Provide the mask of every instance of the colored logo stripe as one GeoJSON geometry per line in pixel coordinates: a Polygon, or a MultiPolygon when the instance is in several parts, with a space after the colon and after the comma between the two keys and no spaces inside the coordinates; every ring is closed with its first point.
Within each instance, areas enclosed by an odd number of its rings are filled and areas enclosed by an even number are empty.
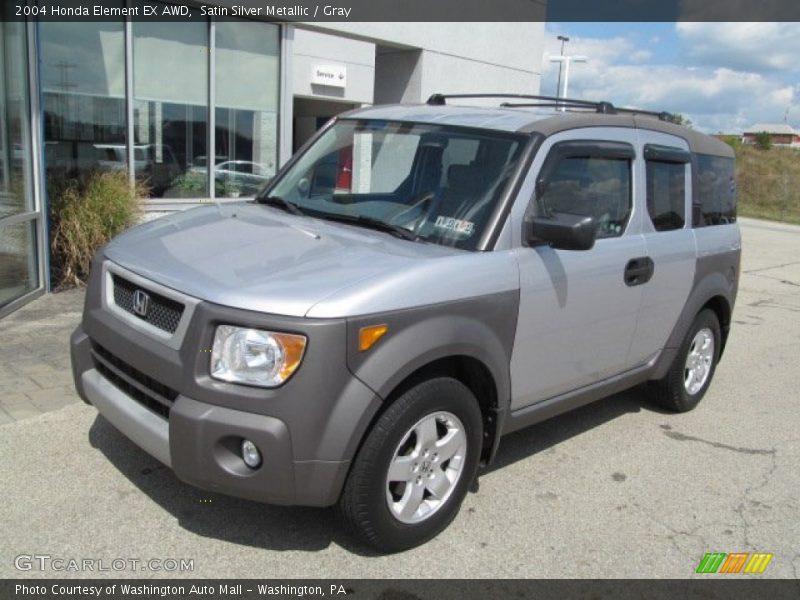
{"type": "Polygon", "coordinates": [[[719,573],[739,573],[744,566],[749,554],[750,553],[732,553],[728,554],[727,558],[720,569],[719,573]]]}
{"type": "Polygon", "coordinates": [[[732,574],[745,573],[750,574],[763,573],[774,556],[770,553],[733,553],[729,554],[723,553],[706,553],[697,568],[696,573],[707,574],[713,574],[717,573],[726,574],[732,574]]]}
{"type": "Polygon", "coordinates": [[[763,573],[769,563],[773,559],[773,554],[769,553],[754,553],[744,570],[745,573],[763,573]]]}
{"type": "Polygon", "coordinates": [[[726,553],[706,553],[696,571],[698,573],[716,573],[726,556],[726,553]]]}

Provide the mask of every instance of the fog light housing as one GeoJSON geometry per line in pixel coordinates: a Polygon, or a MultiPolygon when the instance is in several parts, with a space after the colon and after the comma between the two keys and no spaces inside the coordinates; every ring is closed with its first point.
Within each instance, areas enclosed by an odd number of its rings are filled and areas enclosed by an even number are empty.
{"type": "Polygon", "coordinates": [[[262,461],[261,453],[255,443],[244,438],[241,445],[241,452],[243,460],[248,467],[255,469],[261,465],[262,461]]]}

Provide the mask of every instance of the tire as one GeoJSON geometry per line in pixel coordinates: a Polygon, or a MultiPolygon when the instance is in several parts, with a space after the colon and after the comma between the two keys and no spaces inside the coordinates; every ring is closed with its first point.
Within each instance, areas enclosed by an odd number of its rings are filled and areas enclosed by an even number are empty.
{"type": "Polygon", "coordinates": [[[476,399],[469,389],[457,380],[446,377],[438,377],[419,383],[396,399],[379,418],[368,434],[353,463],[339,502],[339,511],[350,531],[364,543],[381,552],[398,552],[424,543],[446,528],[455,517],[466,494],[476,475],[482,443],[482,416],[476,399]]]}
{"type": "Polygon", "coordinates": [[[719,357],[721,338],[720,325],[716,315],[711,309],[704,309],[699,313],[688,331],[668,372],[661,380],[650,382],[648,389],[649,395],[652,400],[666,409],[677,412],[687,412],[695,408],[705,394],[713,378],[719,357]],[[710,348],[704,345],[709,342],[714,345],[710,348]],[[690,355],[695,362],[689,363],[690,355]],[[695,375],[694,379],[688,376],[695,375]]]}

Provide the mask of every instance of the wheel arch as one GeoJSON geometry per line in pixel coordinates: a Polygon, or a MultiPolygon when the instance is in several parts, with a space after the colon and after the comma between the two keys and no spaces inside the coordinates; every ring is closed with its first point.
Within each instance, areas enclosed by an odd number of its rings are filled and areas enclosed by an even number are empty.
{"type": "Polygon", "coordinates": [[[462,354],[446,356],[432,361],[418,368],[401,381],[390,394],[376,418],[397,398],[416,385],[424,381],[438,377],[449,377],[463,384],[475,396],[482,415],[483,423],[483,437],[481,455],[481,462],[488,462],[493,452],[497,428],[499,404],[497,383],[488,366],[479,359],[469,355],[462,354]]]}
{"type": "Polygon", "coordinates": [[[721,336],[719,353],[721,358],[726,344],[730,328],[732,313],[732,308],[729,301],[725,296],[718,294],[709,299],[700,310],[708,309],[712,310],[716,315],[720,326],[721,336]]]}
{"type": "Polygon", "coordinates": [[[516,290],[466,300],[356,318],[348,319],[348,369],[383,401],[362,437],[366,436],[386,405],[406,389],[423,378],[438,375],[451,376],[465,384],[479,400],[490,447],[483,458],[488,459],[493,454],[496,443],[494,434],[508,409],[511,397],[510,362],[516,328],[519,296],[516,290]],[[358,350],[359,329],[378,323],[385,323],[389,330],[372,348],[364,352],[358,350]]]}
{"type": "Polygon", "coordinates": [[[650,380],[658,380],[663,378],[669,369],[688,331],[698,314],[705,309],[709,309],[713,311],[719,320],[721,333],[720,357],[725,346],[730,328],[731,318],[736,292],[736,284],[722,272],[716,271],[707,274],[695,285],[661,354],[658,358],[653,369],[650,380]]]}

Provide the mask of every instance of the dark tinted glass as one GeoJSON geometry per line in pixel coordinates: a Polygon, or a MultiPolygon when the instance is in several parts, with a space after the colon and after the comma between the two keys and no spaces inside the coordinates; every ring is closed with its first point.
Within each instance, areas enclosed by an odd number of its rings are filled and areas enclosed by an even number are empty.
{"type": "Polygon", "coordinates": [[[696,154],[696,172],[694,198],[694,226],[699,227],[732,223],[736,221],[736,203],[735,164],[733,159],[700,154],[696,154]]]}
{"type": "Polygon", "coordinates": [[[622,234],[631,209],[630,160],[624,159],[593,157],[569,157],[561,160],[551,174],[540,197],[539,204],[543,212],[557,212],[592,216],[598,225],[597,238],[618,236],[622,234]]]}
{"type": "Polygon", "coordinates": [[[667,231],[683,228],[685,221],[685,165],[681,163],[672,163],[656,161],[647,161],[647,207],[651,220],[656,231],[667,231]]]}

